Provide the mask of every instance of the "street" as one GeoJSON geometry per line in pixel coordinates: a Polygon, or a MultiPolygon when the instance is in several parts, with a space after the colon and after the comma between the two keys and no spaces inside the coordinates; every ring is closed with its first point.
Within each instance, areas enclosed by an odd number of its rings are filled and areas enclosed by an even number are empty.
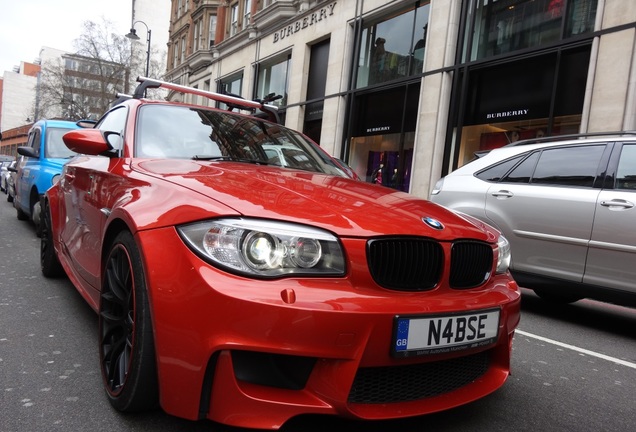
{"type": "MultiPolygon", "coordinates": [[[[586,300],[567,306],[549,306],[529,291],[524,290],[522,318],[514,343],[511,378],[499,391],[477,402],[438,414],[394,421],[364,422],[338,418],[310,416],[293,419],[280,430],[287,431],[460,431],[635,431],[636,425],[636,310],[586,300]]],[[[48,280],[41,275],[39,261],[39,241],[31,224],[17,220],[15,209],[0,195],[0,432],[32,431],[237,431],[242,430],[207,421],[192,422],[172,417],[160,411],[134,415],[122,415],[111,408],[104,393],[99,372],[97,338],[97,316],[83,300],[67,279],[48,280]]]]}

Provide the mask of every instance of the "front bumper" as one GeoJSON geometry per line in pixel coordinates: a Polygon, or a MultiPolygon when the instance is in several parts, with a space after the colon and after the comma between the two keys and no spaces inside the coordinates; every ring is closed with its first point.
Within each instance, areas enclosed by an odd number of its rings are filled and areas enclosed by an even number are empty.
{"type": "MultiPolygon", "coordinates": [[[[420,293],[392,291],[377,287],[364,267],[352,267],[345,278],[291,278],[275,280],[253,280],[219,271],[199,258],[186,247],[173,228],[139,232],[137,238],[142,250],[150,298],[158,365],[161,406],[167,413],[190,419],[206,418],[235,426],[276,429],[289,419],[300,414],[331,414],[364,419],[388,419],[432,413],[476,400],[494,391],[504,383],[509,373],[512,336],[519,321],[520,295],[517,286],[508,275],[495,275],[485,287],[468,290],[453,290],[443,287],[420,293]],[[450,313],[501,308],[497,342],[487,347],[468,349],[460,352],[398,359],[391,355],[394,316],[450,313]],[[442,390],[417,390],[430,385],[442,390]]],[[[342,241],[351,262],[363,262],[365,240],[346,240],[342,241]]]]}

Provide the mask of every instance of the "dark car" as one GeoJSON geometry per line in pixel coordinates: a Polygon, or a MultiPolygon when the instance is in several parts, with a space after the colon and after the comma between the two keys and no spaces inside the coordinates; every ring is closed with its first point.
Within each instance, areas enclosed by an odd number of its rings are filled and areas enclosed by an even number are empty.
{"type": "Polygon", "coordinates": [[[167,413],[192,420],[205,418],[240,427],[276,429],[292,417],[303,414],[329,414],[372,420],[413,416],[453,408],[485,396],[502,386],[508,377],[513,336],[520,317],[520,291],[508,272],[509,250],[506,239],[493,227],[402,192],[348,178],[334,159],[303,134],[276,123],[276,107],[154,80],[143,79],[133,98],[114,105],[92,129],[77,129],[64,134],[65,145],[80,155],[65,163],[60,180],[45,193],[40,263],[46,277],[65,273],[99,316],[98,344],[102,377],[108,399],[117,410],[128,412],[161,406],[167,413]],[[189,104],[144,99],[148,86],[205,96],[241,108],[242,113],[189,104]]]}

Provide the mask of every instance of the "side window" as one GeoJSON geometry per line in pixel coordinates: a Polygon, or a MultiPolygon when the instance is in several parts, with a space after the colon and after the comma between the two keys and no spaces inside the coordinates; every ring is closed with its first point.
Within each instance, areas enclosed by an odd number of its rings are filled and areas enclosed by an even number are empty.
{"type": "Polygon", "coordinates": [[[28,145],[34,150],[35,154],[39,155],[41,144],[41,130],[39,129],[35,129],[30,136],[29,139],[28,145]]]}
{"type": "Polygon", "coordinates": [[[542,150],[538,163],[532,179],[532,184],[540,184],[581,187],[592,187],[598,170],[600,160],[605,149],[605,145],[596,145],[592,146],[571,147],[542,150]]]}
{"type": "Polygon", "coordinates": [[[521,160],[526,156],[524,154],[491,166],[479,172],[475,176],[479,179],[490,182],[496,182],[500,181],[503,177],[507,173],[521,160]]]}
{"type": "Polygon", "coordinates": [[[631,144],[629,145],[624,145],[622,149],[617,171],[615,187],[616,189],[631,190],[636,190],[636,144],[631,144]]]}
{"type": "Polygon", "coordinates": [[[110,132],[115,132],[119,135],[109,135],[109,143],[115,150],[121,150],[123,142],[123,138],[127,114],[127,107],[121,107],[113,110],[106,114],[96,126],[97,129],[110,132]]]}
{"type": "Polygon", "coordinates": [[[529,183],[539,158],[540,152],[535,152],[527,158],[520,164],[503,180],[504,182],[521,183],[529,183]]]}

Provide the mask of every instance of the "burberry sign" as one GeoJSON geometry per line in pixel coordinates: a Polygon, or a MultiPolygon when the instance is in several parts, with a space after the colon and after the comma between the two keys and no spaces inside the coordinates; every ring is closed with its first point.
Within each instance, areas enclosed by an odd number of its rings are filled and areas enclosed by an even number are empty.
{"type": "Polygon", "coordinates": [[[296,21],[295,23],[288,25],[274,33],[274,37],[273,42],[275,43],[283,39],[310,27],[329,17],[333,16],[335,7],[338,2],[333,2],[310,14],[303,18],[296,21]]]}

